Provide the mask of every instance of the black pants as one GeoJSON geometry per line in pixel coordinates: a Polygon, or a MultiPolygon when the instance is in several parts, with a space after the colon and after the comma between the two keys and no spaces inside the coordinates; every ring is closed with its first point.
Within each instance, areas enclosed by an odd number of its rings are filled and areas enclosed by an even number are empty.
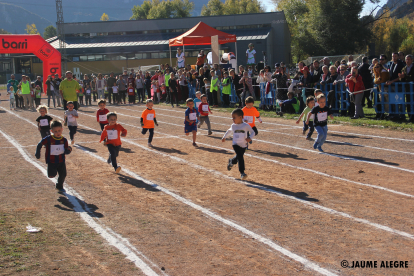
{"type": "Polygon", "coordinates": [[[58,173],[58,181],[56,184],[56,188],[61,189],[63,188],[63,184],[67,174],[65,162],[62,163],[48,163],[48,168],[47,170],[49,179],[50,178],[54,178],[58,173]]]}
{"type": "Polygon", "coordinates": [[[131,103],[135,104],[135,95],[130,95],[128,96],[129,102],[130,103],[131,103]]]}
{"type": "MultiPolygon", "coordinates": [[[[67,106],[67,102],[69,102],[63,99],[63,104],[64,110],[68,110],[67,106]]],[[[76,110],[78,110],[78,106],[79,106],[77,101],[73,101],[75,111],[76,110]]]]}
{"type": "Polygon", "coordinates": [[[19,103],[20,105],[20,97],[16,95],[15,100],[15,104],[16,108],[19,108],[20,107],[19,103]]]}
{"type": "Polygon", "coordinates": [[[232,164],[236,164],[238,163],[240,173],[243,174],[245,170],[244,155],[246,148],[243,148],[237,145],[233,145],[233,148],[236,154],[231,160],[232,160],[232,164]]]}
{"type": "Polygon", "coordinates": [[[226,94],[222,94],[224,106],[227,107],[230,105],[230,95],[226,94]]]}
{"type": "Polygon", "coordinates": [[[175,102],[177,106],[178,104],[178,100],[177,91],[175,90],[172,91],[174,92],[169,92],[169,96],[171,105],[173,105],[173,97],[175,98],[175,102]]]}
{"type": "Polygon", "coordinates": [[[93,96],[93,101],[96,102],[97,98],[97,91],[94,91],[92,92],[93,96]]]}
{"type": "Polygon", "coordinates": [[[153,139],[154,132],[154,128],[144,128],[142,129],[142,133],[144,136],[147,132],[148,130],[149,132],[148,144],[149,143],[151,143],[153,139]]]}
{"type": "Polygon", "coordinates": [[[142,101],[143,103],[145,100],[145,93],[144,88],[137,88],[137,94],[138,102],[142,101]]]}
{"type": "Polygon", "coordinates": [[[112,163],[112,166],[116,169],[118,167],[116,158],[118,157],[119,151],[121,147],[122,146],[114,146],[113,144],[109,144],[107,145],[109,153],[109,157],[108,160],[110,159],[112,163]]]}
{"type": "Polygon", "coordinates": [[[107,98],[110,104],[112,103],[113,89],[110,87],[108,87],[108,91],[107,98]]]}
{"type": "Polygon", "coordinates": [[[113,101],[114,105],[115,103],[119,103],[120,101],[120,97],[119,93],[112,93],[113,99],[113,101]]]}
{"type": "Polygon", "coordinates": [[[91,101],[92,97],[91,94],[86,94],[85,97],[85,105],[88,105],[88,101],[90,106],[91,105],[93,105],[91,103],[92,99],[91,101]]]}
{"type": "MultiPolygon", "coordinates": [[[[252,126],[253,131],[255,132],[255,136],[259,135],[258,134],[258,131],[255,125],[253,128],[252,126]]],[[[248,136],[249,136],[249,135],[248,134],[248,136]]]]}
{"type": "Polygon", "coordinates": [[[189,97],[189,95],[188,86],[184,85],[180,85],[181,91],[181,100],[186,101],[189,97]]]}
{"type": "Polygon", "coordinates": [[[35,98],[35,103],[36,107],[39,106],[41,102],[41,98],[35,98]]]}
{"type": "Polygon", "coordinates": [[[102,131],[104,130],[104,127],[108,124],[99,123],[102,131]]]}
{"type": "Polygon", "coordinates": [[[314,131],[314,126],[313,121],[309,121],[309,122],[308,126],[305,121],[303,123],[304,127],[303,125],[303,130],[304,132],[308,130],[309,128],[309,131],[307,135],[307,138],[310,138],[312,135],[314,131]]]}
{"type": "Polygon", "coordinates": [[[119,100],[125,104],[126,104],[126,98],[127,92],[125,89],[124,91],[120,91],[119,94],[120,94],[119,96],[119,100]]]}
{"type": "Polygon", "coordinates": [[[45,137],[50,135],[50,129],[42,129],[41,127],[40,132],[42,139],[45,137]]]}
{"type": "Polygon", "coordinates": [[[70,140],[73,140],[74,138],[75,133],[76,135],[77,130],[77,126],[68,126],[69,130],[70,140]]]}
{"type": "Polygon", "coordinates": [[[214,106],[218,106],[218,101],[217,94],[218,96],[218,91],[212,91],[213,103],[214,106]]]}

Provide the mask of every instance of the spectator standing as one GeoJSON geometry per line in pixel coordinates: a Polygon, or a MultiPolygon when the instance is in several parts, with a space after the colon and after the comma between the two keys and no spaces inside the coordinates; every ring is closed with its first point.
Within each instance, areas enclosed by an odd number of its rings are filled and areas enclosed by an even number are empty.
{"type": "Polygon", "coordinates": [[[48,103],[48,108],[50,108],[50,100],[52,97],[53,101],[54,108],[56,108],[56,102],[54,88],[54,84],[51,75],[49,75],[46,82],[47,89],[48,103]]]}
{"type": "MultiPolygon", "coordinates": [[[[126,82],[122,75],[118,77],[120,78],[116,81],[116,84],[118,88],[118,99],[119,99],[118,103],[122,103],[126,104],[126,100],[127,86],[129,86],[129,82],[130,83],[134,83],[133,73],[130,73],[130,77],[129,77],[126,82]],[[131,81],[132,78],[132,82],[131,81]]],[[[135,88],[134,84],[133,84],[133,88],[135,88]]]]}
{"type": "Polygon", "coordinates": [[[358,93],[353,94],[354,98],[355,110],[354,116],[350,118],[352,119],[356,119],[365,117],[364,116],[363,107],[362,109],[363,92],[358,92],[365,89],[364,86],[363,79],[362,81],[362,76],[358,74],[358,68],[359,67],[355,66],[352,69],[351,74],[348,75],[346,79],[346,83],[348,84],[349,90],[349,91],[353,93],[356,92],[358,93]]]}
{"type": "Polygon", "coordinates": [[[144,86],[145,85],[144,81],[141,77],[141,75],[137,74],[136,76],[135,83],[135,87],[137,91],[138,101],[139,102],[144,103],[145,99],[145,95],[144,86]]]}
{"type": "Polygon", "coordinates": [[[98,95],[98,100],[103,99],[105,98],[104,91],[106,84],[106,82],[101,73],[99,73],[98,76],[97,81],[96,79],[95,90],[97,91],[98,95]]]}
{"type": "Polygon", "coordinates": [[[203,67],[206,59],[206,55],[205,55],[203,50],[200,50],[200,51],[197,57],[196,66],[196,70],[199,71],[199,69],[203,67]]]}
{"type": "Polygon", "coordinates": [[[313,62],[313,69],[311,73],[312,79],[312,83],[316,84],[317,83],[319,82],[322,74],[322,68],[320,66],[319,60],[315,59],[313,62]]]}
{"type": "MultiPolygon", "coordinates": [[[[382,83],[386,83],[389,79],[389,74],[387,70],[385,69],[381,63],[377,63],[374,67],[374,83],[377,84],[377,88],[378,92],[384,92],[381,85],[382,83]]],[[[377,108],[376,117],[377,120],[381,120],[384,119],[384,112],[388,112],[389,110],[389,106],[388,104],[380,105],[382,104],[377,104],[377,108]]],[[[388,94],[386,95],[379,94],[377,99],[375,100],[379,103],[382,99],[382,97],[384,97],[384,101],[388,103],[388,94]]]]}
{"type": "Polygon", "coordinates": [[[21,92],[23,103],[22,107],[28,109],[31,107],[33,107],[32,103],[31,94],[31,86],[30,82],[25,75],[22,75],[22,79],[19,85],[20,85],[21,89],[21,92]]]}
{"type": "Polygon", "coordinates": [[[253,71],[256,64],[256,51],[255,51],[253,43],[250,43],[246,52],[246,65],[248,68],[249,64],[251,67],[252,65],[253,71]]]}
{"type": "Polygon", "coordinates": [[[34,81],[35,87],[38,86],[41,88],[42,93],[44,93],[43,88],[43,84],[41,76],[37,76],[37,78],[35,82],[34,81]]]}
{"type": "Polygon", "coordinates": [[[231,82],[232,82],[237,96],[239,100],[238,107],[240,108],[242,105],[241,99],[241,95],[243,91],[243,86],[240,82],[240,76],[235,73],[234,69],[232,69],[229,71],[230,75],[231,82]]]}
{"type": "Polygon", "coordinates": [[[67,71],[65,75],[66,77],[60,84],[59,89],[63,99],[63,104],[64,110],[67,110],[67,102],[71,101],[74,105],[74,109],[77,110],[78,108],[78,99],[77,95],[80,91],[81,87],[77,81],[73,79],[73,74],[71,71],[67,71]]]}
{"type": "MultiPolygon", "coordinates": [[[[392,63],[389,69],[390,78],[391,79],[385,83],[389,86],[389,93],[394,93],[400,90],[400,86],[397,84],[393,84],[400,82],[399,74],[400,74],[404,65],[399,58],[399,56],[397,52],[393,52],[395,53],[392,53],[392,63]]],[[[389,119],[405,119],[405,115],[402,114],[398,116],[397,106],[395,104],[391,104],[393,105],[390,105],[390,114],[389,119]]],[[[402,113],[402,108],[399,104],[398,107],[402,113]]],[[[390,95],[388,96],[392,97],[394,96],[390,95]]]]}
{"type": "Polygon", "coordinates": [[[57,103],[57,107],[61,107],[63,103],[63,100],[59,91],[59,87],[63,77],[60,78],[58,74],[55,74],[55,76],[53,80],[54,86],[54,90],[57,103]]]}
{"type": "MultiPolygon", "coordinates": [[[[358,69],[359,76],[360,75],[361,75],[364,85],[365,89],[372,89],[373,87],[373,81],[371,73],[370,68],[368,57],[365,57],[362,59],[363,63],[358,69]]],[[[365,99],[366,99],[368,107],[368,108],[372,108],[371,91],[370,92],[369,90],[364,92],[362,103],[362,106],[365,106],[365,99]]]]}
{"type": "MultiPolygon", "coordinates": [[[[112,104],[113,92],[113,86],[117,85],[116,84],[116,79],[113,72],[112,73],[111,71],[110,76],[107,80],[106,83],[108,94],[108,98],[109,104],[112,104]]],[[[115,101],[114,102],[115,104],[115,101]]]]}
{"type": "MultiPolygon", "coordinates": [[[[17,93],[18,89],[18,86],[19,82],[15,79],[15,75],[13,74],[12,74],[10,79],[7,84],[7,89],[9,90],[10,86],[13,86],[13,89],[14,93],[17,93]]],[[[14,106],[19,107],[19,102],[20,100],[18,95],[16,95],[15,100],[16,105],[14,106]]]]}
{"type": "MultiPolygon", "coordinates": [[[[402,70],[400,75],[399,73],[399,77],[402,82],[414,82],[414,77],[413,60],[413,56],[408,54],[405,58],[406,67],[405,65],[402,70]]],[[[412,99],[410,94],[409,93],[410,89],[410,85],[406,84],[406,90],[405,88],[406,94],[406,103],[410,103],[412,99]]],[[[410,104],[406,104],[407,110],[407,114],[409,114],[409,121],[413,123],[414,123],[414,115],[408,113],[412,112],[411,111],[411,107],[410,104]]]]}
{"type": "Polygon", "coordinates": [[[185,67],[185,56],[184,52],[182,52],[181,48],[177,48],[176,59],[177,57],[177,68],[180,69],[185,67]]]}
{"type": "Polygon", "coordinates": [[[387,56],[385,54],[381,54],[379,59],[382,66],[384,68],[388,70],[389,66],[388,68],[387,60],[387,56]]]}

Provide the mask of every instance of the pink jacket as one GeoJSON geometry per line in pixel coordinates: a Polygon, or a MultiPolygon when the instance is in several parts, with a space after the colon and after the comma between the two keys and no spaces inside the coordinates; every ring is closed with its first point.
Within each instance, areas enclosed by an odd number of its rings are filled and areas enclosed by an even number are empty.
{"type": "Polygon", "coordinates": [[[349,79],[352,77],[352,74],[349,74],[346,78],[345,82],[348,84],[349,90],[350,92],[354,92],[364,90],[365,88],[365,87],[362,80],[362,76],[358,74],[357,78],[357,82],[356,83],[352,80],[349,79]]]}

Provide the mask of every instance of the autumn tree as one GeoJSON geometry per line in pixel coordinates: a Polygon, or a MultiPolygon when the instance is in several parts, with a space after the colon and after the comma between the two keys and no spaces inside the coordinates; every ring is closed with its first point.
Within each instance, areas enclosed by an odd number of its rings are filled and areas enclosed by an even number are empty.
{"type": "Polygon", "coordinates": [[[26,25],[26,29],[25,29],[28,35],[29,34],[39,34],[39,33],[35,24],[34,23],[32,24],[28,24],[26,25]]]}
{"type": "Polygon", "coordinates": [[[12,34],[3,29],[0,29],[0,34],[12,34]]]}
{"type": "Polygon", "coordinates": [[[52,25],[46,27],[43,34],[43,38],[46,39],[57,36],[57,32],[56,28],[52,25]]]}
{"type": "Polygon", "coordinates": [[[132,9],[133,16],[132,14],[131,20],[144,19],[150,19],[173,18],[177,18],[190,17],[191,13],[194,9],[194,3],[187,0],[154,0],[150,1],[146,0],[140,5],[135,5],[132,9]]]}
{"type": "Polygon", "coordinates": [[[243,14],[256,13],[260,13],[265,12],[261,4],[258,0],[226,0],[224,3],[220,0],[210,0],[207,4],[203,6],[201,13],[202,16],[213,16],[222,15],[243,14]]]}
{"type": "Polygon", "coordinates": [[[105,13],[103,13],[100,19],[100,21],[109,21],[109,16],[105,13]]]}

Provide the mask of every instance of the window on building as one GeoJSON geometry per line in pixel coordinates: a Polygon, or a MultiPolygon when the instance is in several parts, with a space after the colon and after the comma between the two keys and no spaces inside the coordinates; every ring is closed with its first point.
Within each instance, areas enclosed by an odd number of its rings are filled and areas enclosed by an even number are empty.
{"type": "Polygon", "coordinates": [[[88,56],[80,56],[80,61],[87,61],[88,60],[88,56]]]}
{"type": "Polygon", "coordinates": [[[169,56],[169,52],[168,54],[165,52],[160,52],[159,54],[159,58],[168,58],[169,56]]]}
{"type": "Polygon", "coordinates": [[[75,62],[79,62],[80,61],[80,57],[76,56],[72,57],[72,60],[75,62]]]}
{"type": "Polygon", "coordinates": [[[94,37],[97,36],[97,33],[90,33],[90,37],[94,37]]]}
{"type": "Polygon", "coordinates": [[[95,55],[89,55],[88,57],[88,61],[95,61],[95,55]]]}
{"type": "Polygon", "coordinates": [[[159,53],[157,52],[155,53],[151,53],[151,58],[154,59],[159,58],[159,53]]]}
{"type": "Polygon", "coordinates": [[[103,59],[102,55],[95,55],[95,60],[98,61],[102,61],[103,59]]]}
{"type": "Polygon", "coordinates": [[[105,61],[109,61],[110,60],[110,56],[108,55],[103,55],[103,60],[105,61]]]}

